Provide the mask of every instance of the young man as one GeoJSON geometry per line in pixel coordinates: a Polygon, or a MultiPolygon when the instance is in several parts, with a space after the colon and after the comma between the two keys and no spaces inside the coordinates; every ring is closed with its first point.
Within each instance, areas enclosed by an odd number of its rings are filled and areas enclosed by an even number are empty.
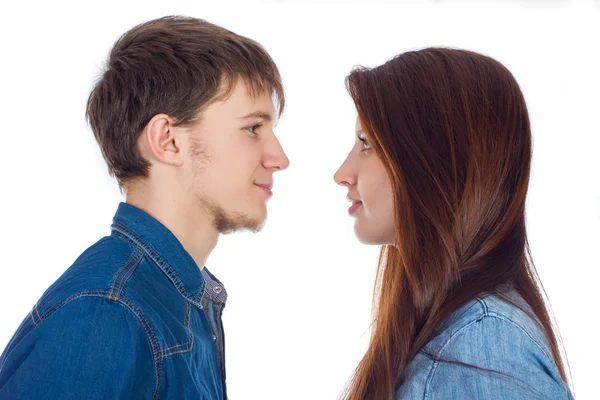
{"type": "Polygon", "coordinates": [[[285,169],[289,162],[272,129],[285,104],[280,75],[272,59],[258,43],[201,20],[181,17],[166,17],[139,25],[121,37],[110,52],[107,68],[88,99],[87,117],[110,170],[126,195],[126,203],[120,203],[113,221],[111,234],[92,246],[46,291],[19,328],[0,358],[0,398],[18,399],[177,398],[226,399],[224,341],[221,317],[227,294],[220,282],[203,267],[220,234],[243,229],[258,231],[266,217],[266,203],[272,193],[273,172],[285,169]]]}

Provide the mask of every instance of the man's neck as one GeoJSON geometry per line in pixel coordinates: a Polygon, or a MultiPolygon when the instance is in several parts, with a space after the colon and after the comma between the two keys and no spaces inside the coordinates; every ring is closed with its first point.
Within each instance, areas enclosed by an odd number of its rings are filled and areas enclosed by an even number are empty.
{"type": "Polygon", "coordinates": [[[193,209],[187,205],[179,204],[171,199],[165,199],[158,196],[153,196],[152,193],[136,191],[132,193],[128,191],[126,198],[127,203],[140,209],[147,213],[156,219],[169,229],[181,243],[186,251],[190,254],[200,269],[204,267],[207,259],[218,242],[219,233],[214,227],[209,215],[203,210],[199,208],[193,209]]]}

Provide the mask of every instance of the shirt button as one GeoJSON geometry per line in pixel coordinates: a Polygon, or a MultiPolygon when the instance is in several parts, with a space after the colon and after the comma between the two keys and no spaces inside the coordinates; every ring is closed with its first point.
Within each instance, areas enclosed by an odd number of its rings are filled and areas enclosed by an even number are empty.
{"type": "Polygon", "coordinates": [[[218,295],[219,294],[221,293],[222,289],[220,286],[217,286],[213,287],[213,292],[218,295]]]}
{"type": "Polygon", "coordinates": [[[213,340],[216,341],[217,339],[217,337],[214,333],[213,335],[213,340]]]}

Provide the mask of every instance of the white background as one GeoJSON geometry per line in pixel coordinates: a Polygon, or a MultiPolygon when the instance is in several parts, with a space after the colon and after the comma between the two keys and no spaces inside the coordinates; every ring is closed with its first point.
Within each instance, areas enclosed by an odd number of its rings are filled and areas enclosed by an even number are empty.
{"type": "Polygon", "coordinates": [[[223,319],[226,327],[228,386],[231,399],[335,399],[365,350],[368,341],[371,294],[378,248],[360,245],[353,236],[351,220],[347,216],[346,190],[334,185],[333,174],[353,144],[355,111],[344,87],[344,78],[355,64],[374,66],[403,51],[433,45],[460,47],[485,53],[504,63],[516,76],[528,101],[534,136],[534,159],[528,206],[528,224],[533,256],[556,315],[568,354],[578,399],[593,399],[598,391],[598,296],[600,228],[600,122],[600,4],[592,1],[431,1],[225,2],[167,1],[77,3],[72,5],[47,2],[0,6],[0,136],[1,227],[0,236],[0,350],[4,347],[39,296],[91,244],[107,233],[120,196],[116,183],[111,180],[84,117],[86,99],[112,44],[121,34],[138,23],[164,15],[181,14],[203,18],[263,43],[279,66],[287,89],[288,107],[276,131],[292,163],[287,171],[277,174],[268,224],[260,235],[244,233],[223,237],[206,264],[225,284],[230,295],[223,319]]]}

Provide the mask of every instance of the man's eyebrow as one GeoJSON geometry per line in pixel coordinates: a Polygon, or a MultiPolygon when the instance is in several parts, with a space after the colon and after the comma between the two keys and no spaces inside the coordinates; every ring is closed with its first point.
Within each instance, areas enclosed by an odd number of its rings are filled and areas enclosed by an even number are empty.
{"type": "Polygon", "coordinates": [[[269,113],[262,111],[256,111],[239,118],[243,120],[253,118],[260,118],[268,122],[271,122],[273,118],[272,117],[269,113]]]}

